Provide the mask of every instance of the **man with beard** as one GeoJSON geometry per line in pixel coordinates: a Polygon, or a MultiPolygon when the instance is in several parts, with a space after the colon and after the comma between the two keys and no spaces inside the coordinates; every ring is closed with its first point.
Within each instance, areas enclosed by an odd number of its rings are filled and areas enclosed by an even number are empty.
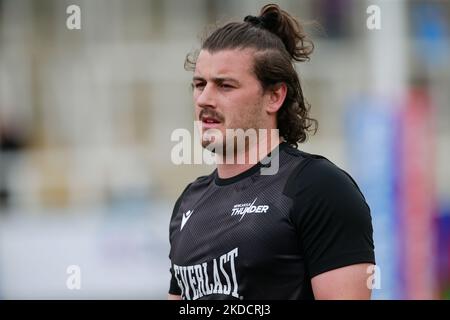
{"type": "Polygon", "coordinates": [[[204,40],[198,55],[188,55],[186,65],[193,73],[193,94],[196,118],[200,123],[202,146],[214,152],[218,160],[216,170],[209,175],[199,178],[187,186],[175,204],[170,224],[170,239],[171,279],[168,299],[369,299],[372,291],[368,282],[375,261],[370,210],[356,183],[349,175],[322,156],[305,153],[297,149],[297,144],[305,141],[309,131],[315,130],[316,121],[310,118],[294,63],[308,60],[313,48],[298,21],[274,4],[263,7],[259,16],[247,16],[243,22],[232,22],[218,28],[204,40]],[[230,138],[230,129],[244,131],[266,129],[254,139],[230,138]],[[257,155],[256,161],[251,161],[253,153],[257,155]],[[262,153],[262,145],[270,147],[262,153]],[[245,141],[236,147],[236,141],[245,141]],[[276,170],[268,170],[276,164],[276,170]]]}

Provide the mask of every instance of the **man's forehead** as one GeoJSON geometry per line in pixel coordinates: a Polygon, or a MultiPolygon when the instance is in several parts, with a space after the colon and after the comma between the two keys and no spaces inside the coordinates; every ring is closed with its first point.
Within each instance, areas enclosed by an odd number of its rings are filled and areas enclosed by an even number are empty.
{"type": "Polygon", "coordinates": [[[253,60],[252,50],[244,49],[246,50],[238,49],[229,49],[225,50],[222,50],[212,53],[206,50],[201,50],[198,56],[194,73],[198,77],[219,77],[223,78],[240,76],[241,77],[252,70],[253,60]]]}

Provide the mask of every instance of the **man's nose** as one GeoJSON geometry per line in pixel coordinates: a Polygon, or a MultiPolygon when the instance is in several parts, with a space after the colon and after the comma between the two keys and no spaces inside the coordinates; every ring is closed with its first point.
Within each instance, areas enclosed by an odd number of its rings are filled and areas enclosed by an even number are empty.
{"type": "Polygon", "coordinates": [[[216,107],[215,94],[213,86],[211,84],[207,84],[203,89],[196,99],[196,102],[199,107],[206,108],[211,107],[209,108],[214,108],[216,107]]]}

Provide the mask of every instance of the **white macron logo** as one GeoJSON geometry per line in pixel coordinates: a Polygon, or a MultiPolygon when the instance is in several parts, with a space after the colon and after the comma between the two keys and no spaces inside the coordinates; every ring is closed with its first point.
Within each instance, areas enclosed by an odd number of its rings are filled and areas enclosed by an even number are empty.
{"type": "Polygon", "coordinates": [[[180,231],[181,231],[188,220],[192,214],[193,214],[194,210],[190,210],[188,211],[184,213],[183,213],[181,225],[180,231]]]}
{"type": "Polygon", "coordinates": [[[246,213],[266,213],[270,206],[266,205],[261,205],[255,206],[254,203],[256,202],[257,198],[255,198],[252,203],[237,204],[233,207],[232,211],[231,216],[239,215],[241,216],[239,220],[240,221],[242,220],[246,213]]]}

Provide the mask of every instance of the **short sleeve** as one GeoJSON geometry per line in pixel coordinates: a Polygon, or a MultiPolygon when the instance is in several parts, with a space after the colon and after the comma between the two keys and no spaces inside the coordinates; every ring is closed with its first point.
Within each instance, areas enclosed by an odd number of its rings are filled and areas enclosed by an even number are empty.
{"type": "MultiPolygon", "coordinates": [[[[169,294],[177,295],[181,295],[181,290],[179,286],[175,276],[173,272],[173,268],[172,267],[170,268],[171,278],[169,288],[169,294]]],[[[174,218],[178,211],[182,201],[184,195],[190,186],[192,184],[189,184],[183,191],[181,195],[178,198],[174,206],[171,217],[171,221],[174,218]]],[[[170,242],[171,237],[169,235],[169,241],[171,246],[172,245],[171,240],[170,242]]],[[[171,256],[169,252],[169,259],[171,259],[171,256]]],[[[169,230],[169,234],[170,234],[170,228],[169,230]]]]}
{"type": "Polygon", "coordinates": [[[291,219],[299,235],[301,247],[304,255],[307,268],[311,278],[321,273],[334,269],[358,263],[375,263],[372,223],[370,209],[356,183],[352,177],[325,158],[305,160],[292,176],[287,186],[287,193],[293,198],[294,202],[291,213],[291,219]]]}

